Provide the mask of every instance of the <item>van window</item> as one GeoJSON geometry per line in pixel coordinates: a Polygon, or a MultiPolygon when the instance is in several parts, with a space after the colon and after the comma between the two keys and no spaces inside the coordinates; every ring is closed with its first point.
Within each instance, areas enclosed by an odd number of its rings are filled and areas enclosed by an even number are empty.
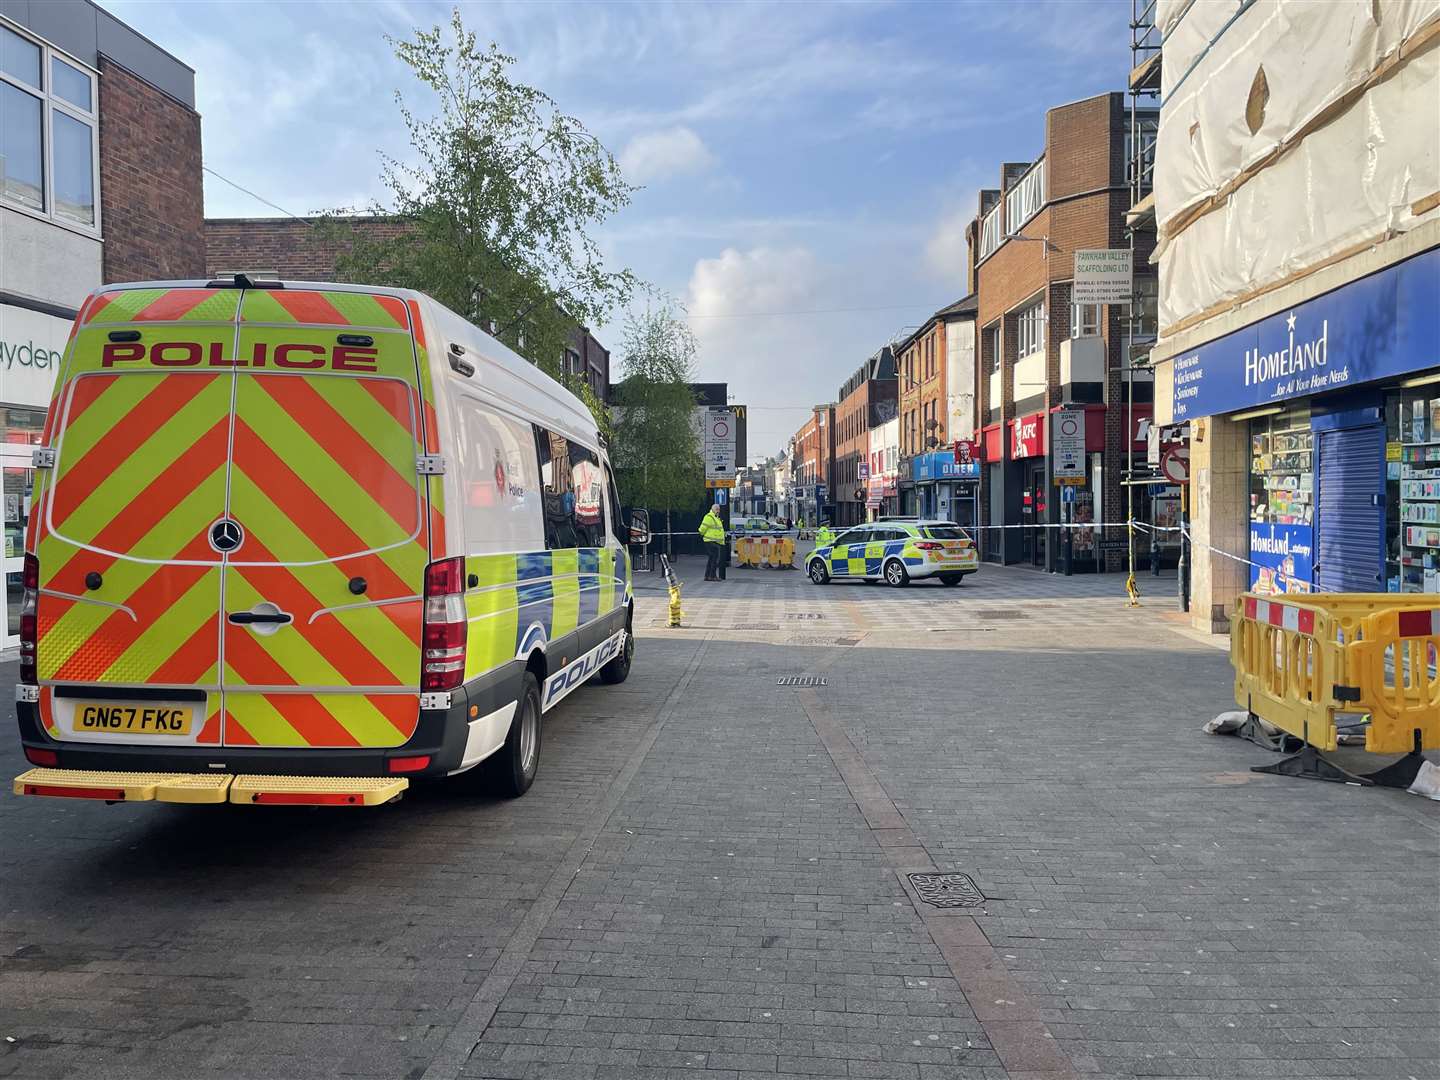
{"type": "Polygon", "coordinates": [[[623,547],[628,543],[629,533],[629,524],[623,520],[623,508],[620,502],[613,473],[608,463],[604,467],[605,476],[607,485],[612,527],[612,534],[623,547]]]}
{"type": "Polygon", "coordinates": [[[603,546],[605,537],[603,498],[603,477],[598,456],[592,449],[536,425],[535,430],[544,505],[545,541],[548,549],[556,549],[603,546]]]}
{"type": "Polygon", "coordinates": [[[536,529],[541,498],[533,451],[533,436],[529,424],[501,414],[463,392],[455,397],[457,421],[462,435],[458,449],[464,535],[467,554],[475,555],[533,550],[537,546],[536,529]]]}

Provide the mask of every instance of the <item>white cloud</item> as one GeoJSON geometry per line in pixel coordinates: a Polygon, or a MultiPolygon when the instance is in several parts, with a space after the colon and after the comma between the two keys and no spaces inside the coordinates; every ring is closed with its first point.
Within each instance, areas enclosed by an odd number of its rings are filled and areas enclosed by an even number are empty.
{"type": "Polygon", "coordinates": [[[944,215],[932,231],[925,248],[926,265],[935,277],[963,288],[966,283],[968,252],[965,231],[973,215],[963,210],[956,210],[944,215]]]}
{"type": "Polygon", "coordinates": [[[714,157],[699,136],[688,127],[678,126],[673,128],[636,135],[626,145],[619,156],[619,161],[627,179],[634,183],[642,184],[665,180],[671,177],[707,171],[714,163],[714,157]]]}
{"type": "Polygon", "coordinates": [[[817,265],[815,257],[806,247],[783,248],[757,247],[745,252],[727,247],[718,258],[708,258],[697,261],[690,279],[687,294],[687,309],[696,317],[730,316],[784,311],[809,305],[818,294],[817,265]]]}

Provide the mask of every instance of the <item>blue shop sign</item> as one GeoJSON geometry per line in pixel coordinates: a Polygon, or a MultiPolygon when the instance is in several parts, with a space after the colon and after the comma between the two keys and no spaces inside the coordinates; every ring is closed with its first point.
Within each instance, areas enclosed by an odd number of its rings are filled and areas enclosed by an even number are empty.
{"type": "Polygon", "coordinates": [[[1173,364],[1173,418],[1175,423],[1313,395],[1440,365],[1440,248],[1427,252],[1175,357],[1173,364]]]}
{"type": "Polygon", "coordinates": [[[917,455],[911,459],[912,479],[917,482],[927,482],[939,480],[977,480],[979,475],[979,463],[972,461],[963,465],[955,462],[953,450],[917,455]]]}
{"type": "Polygon", "coordinates": [[[1314,578],[1314,528],[1310,525],[1277,524],[1252,522],[1250,526],[1250,589],[1263,594],[1301,593],[1312,591],[1314,578]]]}

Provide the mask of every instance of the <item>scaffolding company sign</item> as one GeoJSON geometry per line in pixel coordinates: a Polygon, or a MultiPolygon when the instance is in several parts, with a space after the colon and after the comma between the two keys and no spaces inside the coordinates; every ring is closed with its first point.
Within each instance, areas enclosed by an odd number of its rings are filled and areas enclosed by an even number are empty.
{"type": "Polygon", "coordinates": [[[703,449],[705,461],[707,486],[715,486],[710,481],[733,480],[736,469],[736,419],[733,410],[722,408],[710,408],[705,415],[703,431],[703,449]]]}
{"type": "Polygon", "coordinates": [[[1129,249],[1077,249],[1074,254],[1072,301],[1077,304],[1096,304],[1127,305],[1131,303],[1133,268],[1132,253],[1129,249]]]}

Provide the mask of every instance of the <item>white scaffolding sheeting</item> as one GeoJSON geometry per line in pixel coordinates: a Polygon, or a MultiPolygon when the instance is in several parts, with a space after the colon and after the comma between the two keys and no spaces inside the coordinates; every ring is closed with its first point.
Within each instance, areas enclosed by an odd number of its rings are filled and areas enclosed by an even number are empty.
{"type": "Polygon", "coordinates": [[[1162,329],[1317,264],[1350,247],[1408,229],[1439,212],[1425,202],[1440,189],[1440,56],[1435,33],[1440,24],[1440,0],[1335,0],[1257,0],[1243,8],[1237,0],[1210,3],[1162,0],[1156,18],[1165,29],[1163,103],[1155,172],[1162,329]]]}

